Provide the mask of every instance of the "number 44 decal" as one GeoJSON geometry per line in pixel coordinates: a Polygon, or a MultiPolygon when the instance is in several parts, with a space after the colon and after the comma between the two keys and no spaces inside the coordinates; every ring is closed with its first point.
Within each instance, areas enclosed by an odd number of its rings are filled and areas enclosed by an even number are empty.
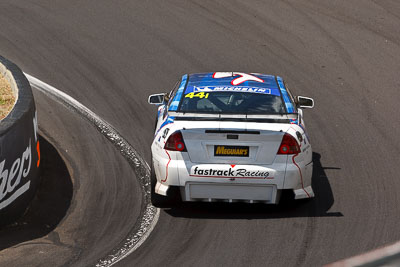
{"type": "Polygon", "coordinates": [[[192,98],[196,97],[201,98],[208,98],[209,94],[209,93],[200,92],[198,93],[191,92],[191,93],[185,95],[185,98],[192,98]]]}

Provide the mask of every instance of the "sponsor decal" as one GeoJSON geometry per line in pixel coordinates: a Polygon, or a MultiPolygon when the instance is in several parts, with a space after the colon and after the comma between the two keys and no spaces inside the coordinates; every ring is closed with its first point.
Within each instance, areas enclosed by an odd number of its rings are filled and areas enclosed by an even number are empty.
{"type": "MultiPolygon", "coordinates": [[[[0,210],[8,206],[9,205],[30,188],[30,180],[26,181],[25,178],[29,175],[32,165],[32,152],[31,139],[29,139],[29,144],[25,150],[23,151],[21,156],[15,159],[10,169],[6,169],[5,166],[7,158],[0,162],[0,210]],[[6,198],[8,194],[12,194],[10,196],[6,198]],[[22,182],[23,186],[19,186],[22,182]],[[18,186],[19,188],[15,190],[18,186]]],[[[37,139],[37,115],[36,112],[33,119],[34,131],[34,135],[38,156],[38,160],[37,165],[39,168],[40,161],[40,157],[39,142],[37,139]]]]}
{"type": "Polygon", "coordinates": [[[163,105],[159,107],[157,111],[157,117],[158,119],[163,112],[164,112],[165,106],[166,105],[163,105]]]}
{"type": "Polygon", "coordinates": [[[306,143],[306,139],[307,139],[309,143],[310,141],[310,139],[308,135],[304,125],[301,123],[299,124],[298,124],[302,130],[303,130],[306,137],[304,140],[305,145],[306,143]]]}
{"type": "Polygon", "coordinates": [[[185,95],[185,98],[195,98],[193,97],[202,98],[208,98],[209,94],[210,93],[206,93],[206,94],[202,91],[199,92],[195,94],[194,92],[189,93],[185,95]]]}
{"type": "Polygon", "coordinates": [[[266,179],[273,179],[269,170],[267,169],[256,169],[252,168],[240,167],[235,168],[235,165],[232,165],[228,168],[221,166],[216,167],[212,166],[194,166],[192,167],[190,176],[205,177],[228,178],[245,178],[266,179]]]}
{"type": "MultiPolygon", "coordinates": [[[[263,94],[271,94],[271,89],[269,88],[252,87],[234,86],[194,86],[193,89],[194,92],[213,92],[218,91],[239,92],[258,93],[263,94]]],[[[190,96],[189,94],[194,94],[192,93],[186,94],[190,96]]],[[[206,95],[207,99],[208,95],[206,95]]]]}
{"type": "Polygon", "coordinates": [[[247,146],[225,146],[218,145],[214,146],[214,156],[231,156],[244,157],[248,157],[249,155],[249,147],[247,146]]]}
{"type": "Polygon", "coordinates": [[[176,117],[169,116],[165,118],[157,130],[155,134],[155,136],[157,136],[161,129],[167,125],[172,123],[174,122],[174,118],[176,117]]]}
{"type": "Polygon", "coordinates": [[[29,140],[29,145],[19,158],[15,159],[12,165],[10,171],[4,168],[6,161],[7,160],[3,160],[0,164],[0,209],[4,208],[10,204],[19,196],[29,189],[30,181],[24,181],[21,179],[27,177],[30,171],[31,167],[32,160],[31,147],[31,140],[29,140]],[[20,189],[14,192],[14,190],[21,182],[25,183],[20,189]],[[15,193],[8,198],[9,199],[4,199],[8,193],[15,193]]]}
{"type": "Polygon", "coordinates": [[[169,132],[169,128],[166,128],[163,132],[162,138],[165,139],[169,132]]]}
{"type": "Polygon", "coordinates": [[[253,75],[245,73],[237,72],[216,72],[213,74],[213,78],[217,79],[222,78],[235,77],[231,82],[232,85],[236,85],[249,81],[253,81],[262,83],[265,81],[253,75]],[[240,77],[236,77],[237,76],[238,76],[240,77]]]}
{"type": "Polygon", "coordinates": [[[302,151],[304,152],[311,147],[309,146],[311,145],[308,145],[305,147],[304,148],[302,151]]]}
{"type": "Polygon", "coordinates": [[[298,131],[296,131],[296,135],[300,143],[304,140],[303,139],[302,134],[298,131]]]}

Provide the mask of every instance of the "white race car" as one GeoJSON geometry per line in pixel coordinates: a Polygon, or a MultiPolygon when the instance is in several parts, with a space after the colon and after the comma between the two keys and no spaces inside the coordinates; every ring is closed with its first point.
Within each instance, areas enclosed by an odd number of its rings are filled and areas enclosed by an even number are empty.
{"type": "Polygon", "coordinates": [[[184,75],[169,94],[157,94],[149,96],[149,103],[159,105],[156,121],[154,140],[151,147],[152,157],[152,203],[156,206],[163,206],[180,193],[182,201],[217,201],[236,202],[240,201],[252,203],[259,202],[273,204],[278,203],[283,190],[292,190],[296,199],[310,198],[314,196],[311,181],[313,167],[311,146],[305,128],[302,108],[311,108],[315,105],[313,99],[299,96],[294,98],[280,77],[276,76],[254,73],[249,74],[237,72],[216,72],[184,75]]]}

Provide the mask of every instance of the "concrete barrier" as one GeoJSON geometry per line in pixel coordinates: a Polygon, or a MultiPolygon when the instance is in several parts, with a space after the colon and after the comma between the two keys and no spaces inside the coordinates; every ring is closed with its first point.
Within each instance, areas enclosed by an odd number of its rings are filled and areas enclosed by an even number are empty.
{"type": "Polygon", "coordinates": [[[23,73],[17,66],[8,60],[0,56],[0,71],[10,83],[13,91],[17,97],[15,105],[7,117],[0,121],[0,226],[14,221],[24,213],[33,197],[39,182],[40,151],[37,131],[37,119],[35,105],[30,85],[23,73]]]}

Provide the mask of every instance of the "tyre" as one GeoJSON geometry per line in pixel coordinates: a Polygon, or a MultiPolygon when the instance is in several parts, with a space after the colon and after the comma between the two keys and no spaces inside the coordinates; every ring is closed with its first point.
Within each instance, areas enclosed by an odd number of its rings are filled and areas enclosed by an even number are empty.
{"type": "Polygon", "coordinates": [[[289,207],[298,207],[302,206],[307,205],[310,203],[312,203],[314,198],[296,199],[294,193],[292,189],[284,189],[286,190],[282,190],[281,198],[279,204],[284,207],[286,206],[289,207]]]}

